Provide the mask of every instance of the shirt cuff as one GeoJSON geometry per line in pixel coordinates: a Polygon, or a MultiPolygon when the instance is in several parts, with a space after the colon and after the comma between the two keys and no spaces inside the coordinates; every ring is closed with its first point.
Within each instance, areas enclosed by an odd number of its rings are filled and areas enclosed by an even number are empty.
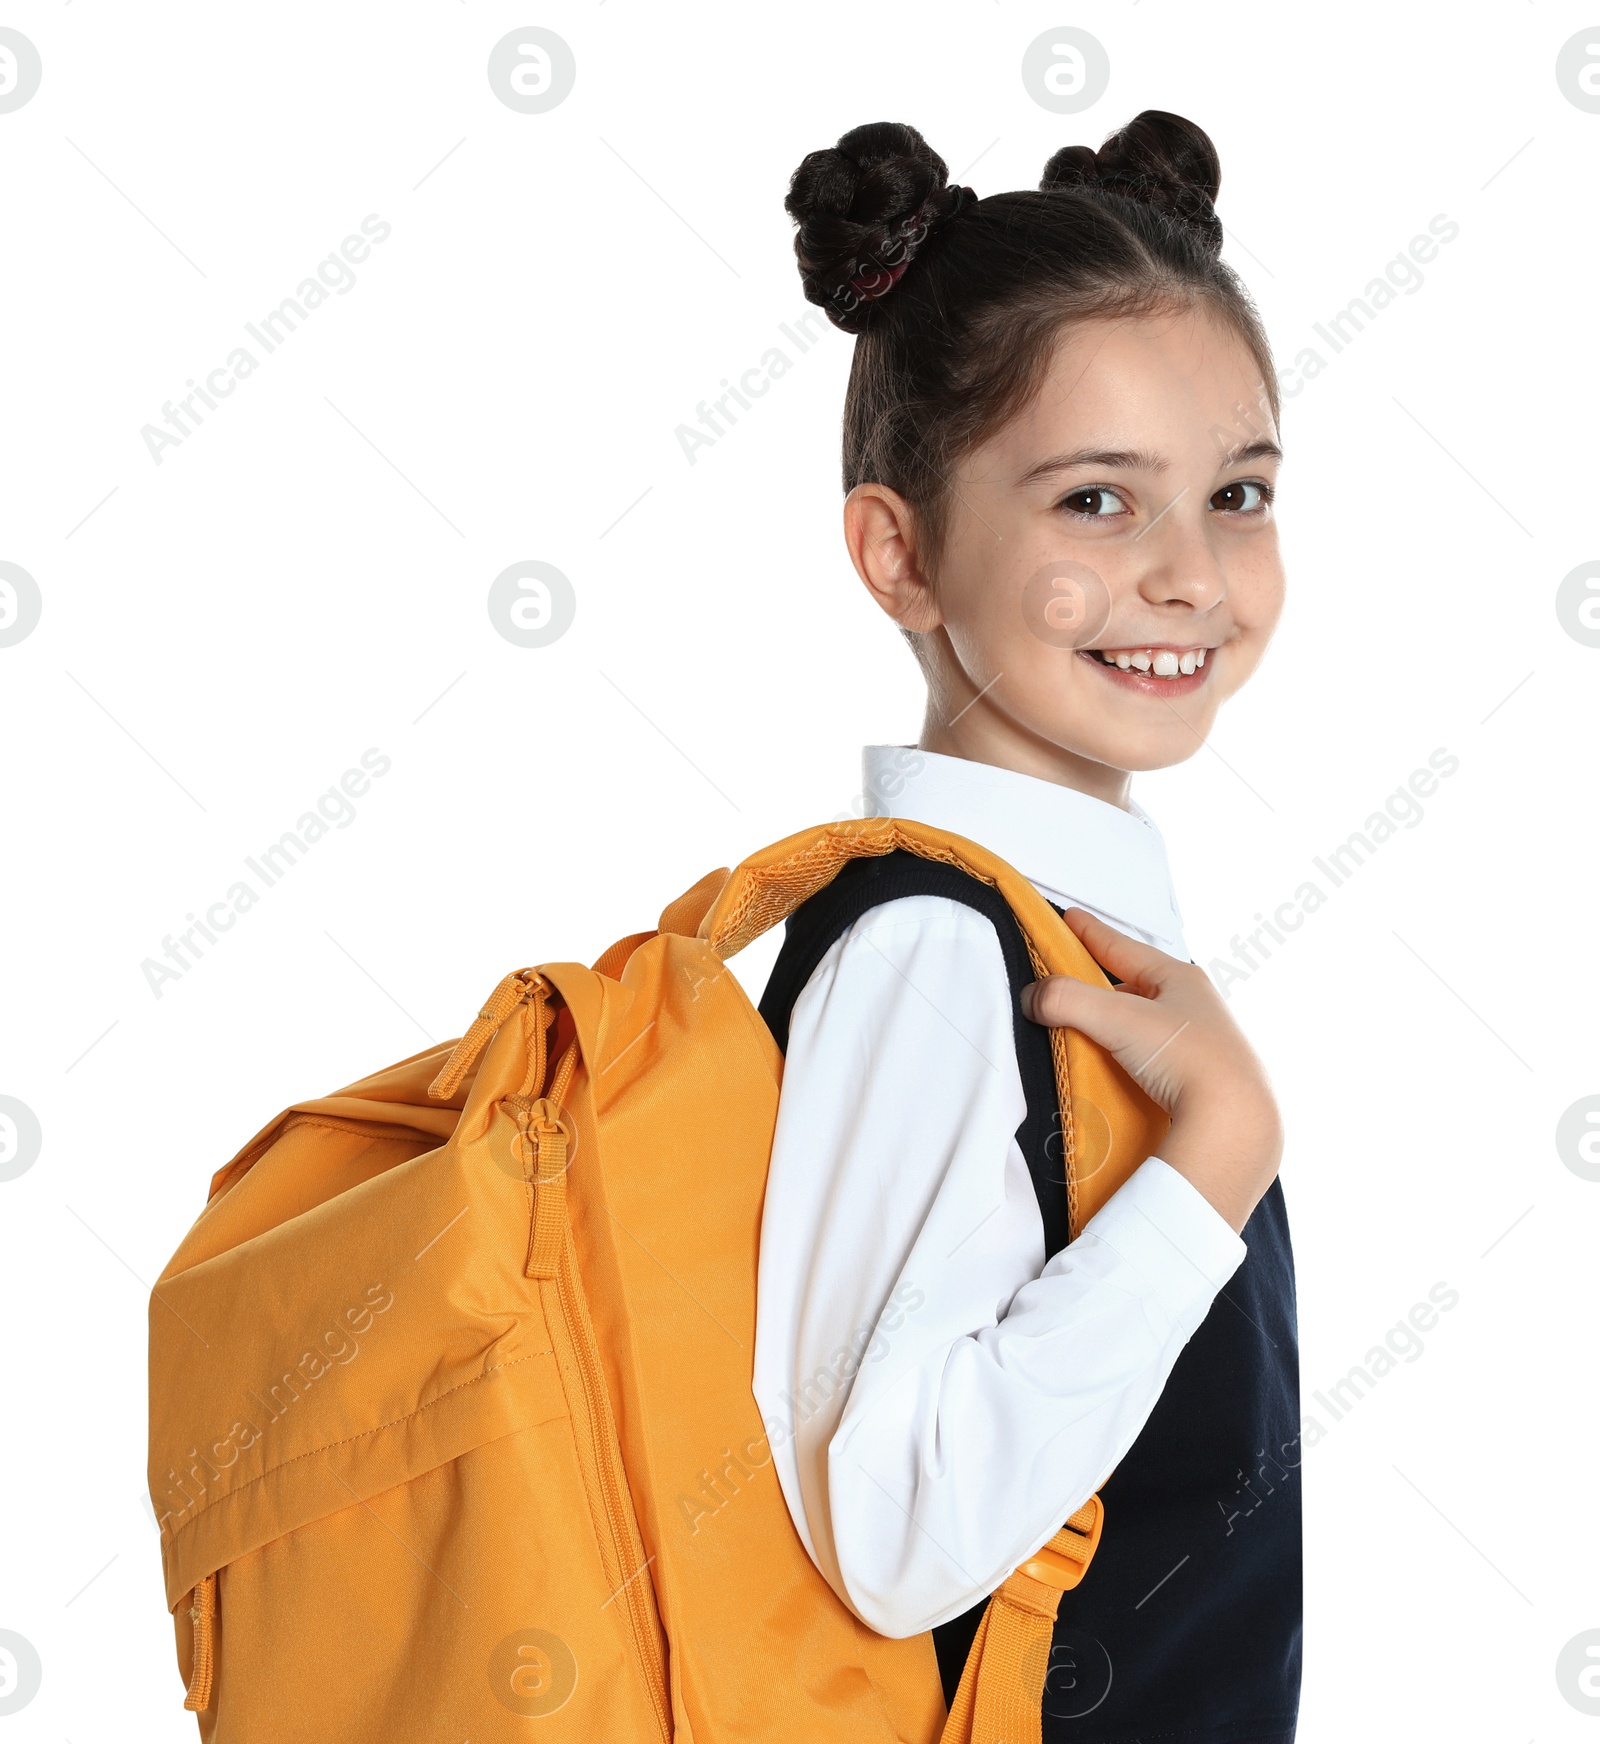
{"type": "Polygon", "coordinates": [[[1144,1300],[1153,1320],[1164,1333],[1182,1326],[1190,1336],[1207,1314],[1215,1296],[1245,1258],[1248,1246],[1222,1215],[1186,1177],[1156,1156],[1144,1162],[1084,1226],[1079,1239],[1092,1235],[1112,1248],[1141,1275],[1147,1286],[1144,1300]]]}

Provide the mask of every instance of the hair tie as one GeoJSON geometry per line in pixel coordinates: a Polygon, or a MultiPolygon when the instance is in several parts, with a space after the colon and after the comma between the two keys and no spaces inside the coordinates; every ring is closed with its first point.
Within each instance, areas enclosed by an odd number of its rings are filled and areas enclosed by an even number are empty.
{"type": "Polygon", "coordinates": [[[941,189],[902,225],[877,256],[861,259],[846,287],[854,302],[873,301],[893,289],[925,240],[978,198],[970,186],[941,189]],[[942,212],[933,210],[938,202],[949,196],[942,212]]]}
{"type": "Polygon", "coordinates": [[[1191,184],[1163,177],[1144,170],[1113,169],[1097,176],[1098,187],[1111,192],[1118,193],[1198,228],[1207,229],[1216,224],[1214,206],[1203,190],[1191,184]]]}

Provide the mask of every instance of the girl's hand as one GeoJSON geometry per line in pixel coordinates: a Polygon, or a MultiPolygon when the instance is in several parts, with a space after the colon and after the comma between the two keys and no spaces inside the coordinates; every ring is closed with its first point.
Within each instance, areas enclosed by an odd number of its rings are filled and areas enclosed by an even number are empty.
{"type": "Polygon", "coordinates": [[[1075,1028],[1105,1049],[1170,1117],[1171,1127],[1158,1155],[1191,1182],[1238,1233],[1278,1172],[1283,1140],[1280,1116],[1262,1065],[1228,1012],[1225,1003],[1203,970],[1125,935],[1080,908],[1068,908],[1064,919],[1097,962],[1122,981],[1121,987],[1098,988],[1064,975],[1048,977],[1022,990],[1023,1013],[1039,1025],[1075,1028]]]}

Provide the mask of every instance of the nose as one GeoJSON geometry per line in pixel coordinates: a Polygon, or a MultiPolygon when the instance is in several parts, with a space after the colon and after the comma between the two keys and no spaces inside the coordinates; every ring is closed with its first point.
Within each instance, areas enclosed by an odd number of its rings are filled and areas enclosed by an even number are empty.
{"type": "Polygon", "coordinates": [[[1137,537],[1137,548],[1143,552],[1138,585],[1141,597],[1154,606],[1180,606],[1203,612],[1227,598],[1227,577],[1209,537],[1203,500],[1196,513],[1185,499],[1190,494],[1186,491],[1172,501],[1137,537]]]}

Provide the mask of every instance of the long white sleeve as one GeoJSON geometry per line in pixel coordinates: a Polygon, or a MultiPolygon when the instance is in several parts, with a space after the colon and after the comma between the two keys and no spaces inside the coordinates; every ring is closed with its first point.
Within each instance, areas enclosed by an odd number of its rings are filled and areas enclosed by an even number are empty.
{"type": "Polygon", "coordinates": [[[761,1237],[754,1385],[791,1515],[818,1568],[859,1618],[884,1635],[907,1636],[954,1617],[990,1592],[1098,1488],[1138,1436],[1181,1350],[1246,1252],[1244,1241],[1196,1189],[1163,1162],[1150,1158],[1048,1265],[1037,1203],[1015,1134],[1026,1109],[1014,1047],[1010,987],[994,927],[974,910],[943,897],[911,896],[882,905],[860,918],[824,957],[794,1006],[761,1237]]]}

